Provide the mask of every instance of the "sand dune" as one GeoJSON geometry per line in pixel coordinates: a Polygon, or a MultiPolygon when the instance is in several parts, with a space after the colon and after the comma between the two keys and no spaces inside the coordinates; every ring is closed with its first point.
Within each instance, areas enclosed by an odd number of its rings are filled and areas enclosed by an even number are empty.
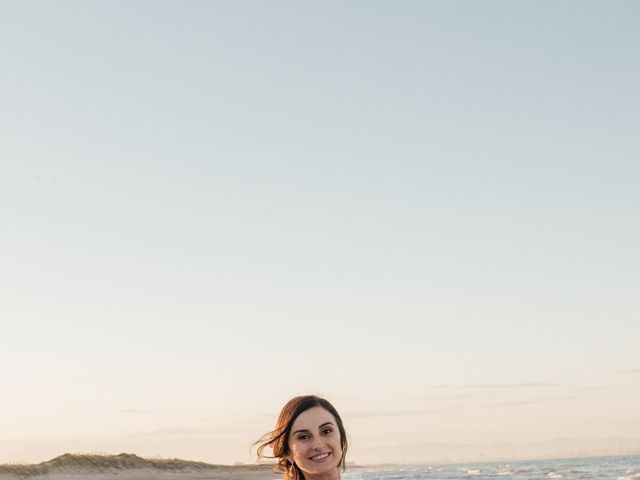
{"type": "Polygon", "coordinates": [[[232,466],[218,465],[174,459],[145,459],[132,454],[123,453],[118,455],[101,455],[65,454],[48,461],[33,465],[0,465],[0,480],[30,479],[29,480],[158,480],[259,480],[280,479],[281,477],[273,472],[271,466],[232,466]]]}

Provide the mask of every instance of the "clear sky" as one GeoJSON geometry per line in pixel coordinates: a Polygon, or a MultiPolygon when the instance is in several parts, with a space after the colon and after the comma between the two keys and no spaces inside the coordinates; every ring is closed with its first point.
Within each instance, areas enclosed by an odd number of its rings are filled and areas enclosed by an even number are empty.
{"type": "Polygon", "coordinates": [[[639,3],[630,1],[291,2],[233,1],[2,1],[0,19],[0,218],[0,461],[41,461],[68,451],[126,452],[219,462],[252,461],[249,445],[272,426],[281,405],[295,394],[318,393],[332,400],[343,415],[352,439],[352,460],[363,460],[375,448],[378,461],[394,461],[384,448],[430,442],[452,443],[531,442],[557,438],[640,437],[639,287],[640,119],[639,3]]]}

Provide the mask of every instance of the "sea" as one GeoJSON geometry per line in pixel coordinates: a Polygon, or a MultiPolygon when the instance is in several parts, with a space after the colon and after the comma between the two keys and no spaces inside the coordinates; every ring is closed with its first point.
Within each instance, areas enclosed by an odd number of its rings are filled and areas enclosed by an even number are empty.
{"type": "Polygon", "coordinates": [[[585,479],[640,480],[640,456],[615,456],[566,459],[538,460],[503,462],[473,463],[442,465],[414,465],[371,467],[360,467],[349,469],[341,476],[345,480],[380,480],[423,479],[457,479],[474,480],[493,479],[514,480],[585,479]]]}

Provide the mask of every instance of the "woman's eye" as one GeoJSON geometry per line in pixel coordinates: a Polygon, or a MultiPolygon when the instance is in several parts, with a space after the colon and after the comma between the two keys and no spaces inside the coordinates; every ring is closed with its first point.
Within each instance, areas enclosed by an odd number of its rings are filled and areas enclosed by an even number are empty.
{"type": "Polygon", "coordinates": [[[332,433],[332,429],[328,428],[330,429],[326,429],[321,432],[325,435],[331,434],[332,433]]]}
{"type": "Polygon", "coordinates": [[[305,440],[310,437],[307,435],[299,435],[298,438],[300,440],[305,440]]]}

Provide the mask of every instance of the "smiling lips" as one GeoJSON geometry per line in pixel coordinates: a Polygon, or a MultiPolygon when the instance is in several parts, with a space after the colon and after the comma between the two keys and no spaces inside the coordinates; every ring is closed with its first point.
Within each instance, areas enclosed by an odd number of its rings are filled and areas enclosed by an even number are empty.
{"type": "Polygon", "coordinates": [[[330,454],[330,452],[326,452],[321,454],[320,454],[309,457],[310,460],[317,461],[321,461],[327,458],[330,454]]]}

